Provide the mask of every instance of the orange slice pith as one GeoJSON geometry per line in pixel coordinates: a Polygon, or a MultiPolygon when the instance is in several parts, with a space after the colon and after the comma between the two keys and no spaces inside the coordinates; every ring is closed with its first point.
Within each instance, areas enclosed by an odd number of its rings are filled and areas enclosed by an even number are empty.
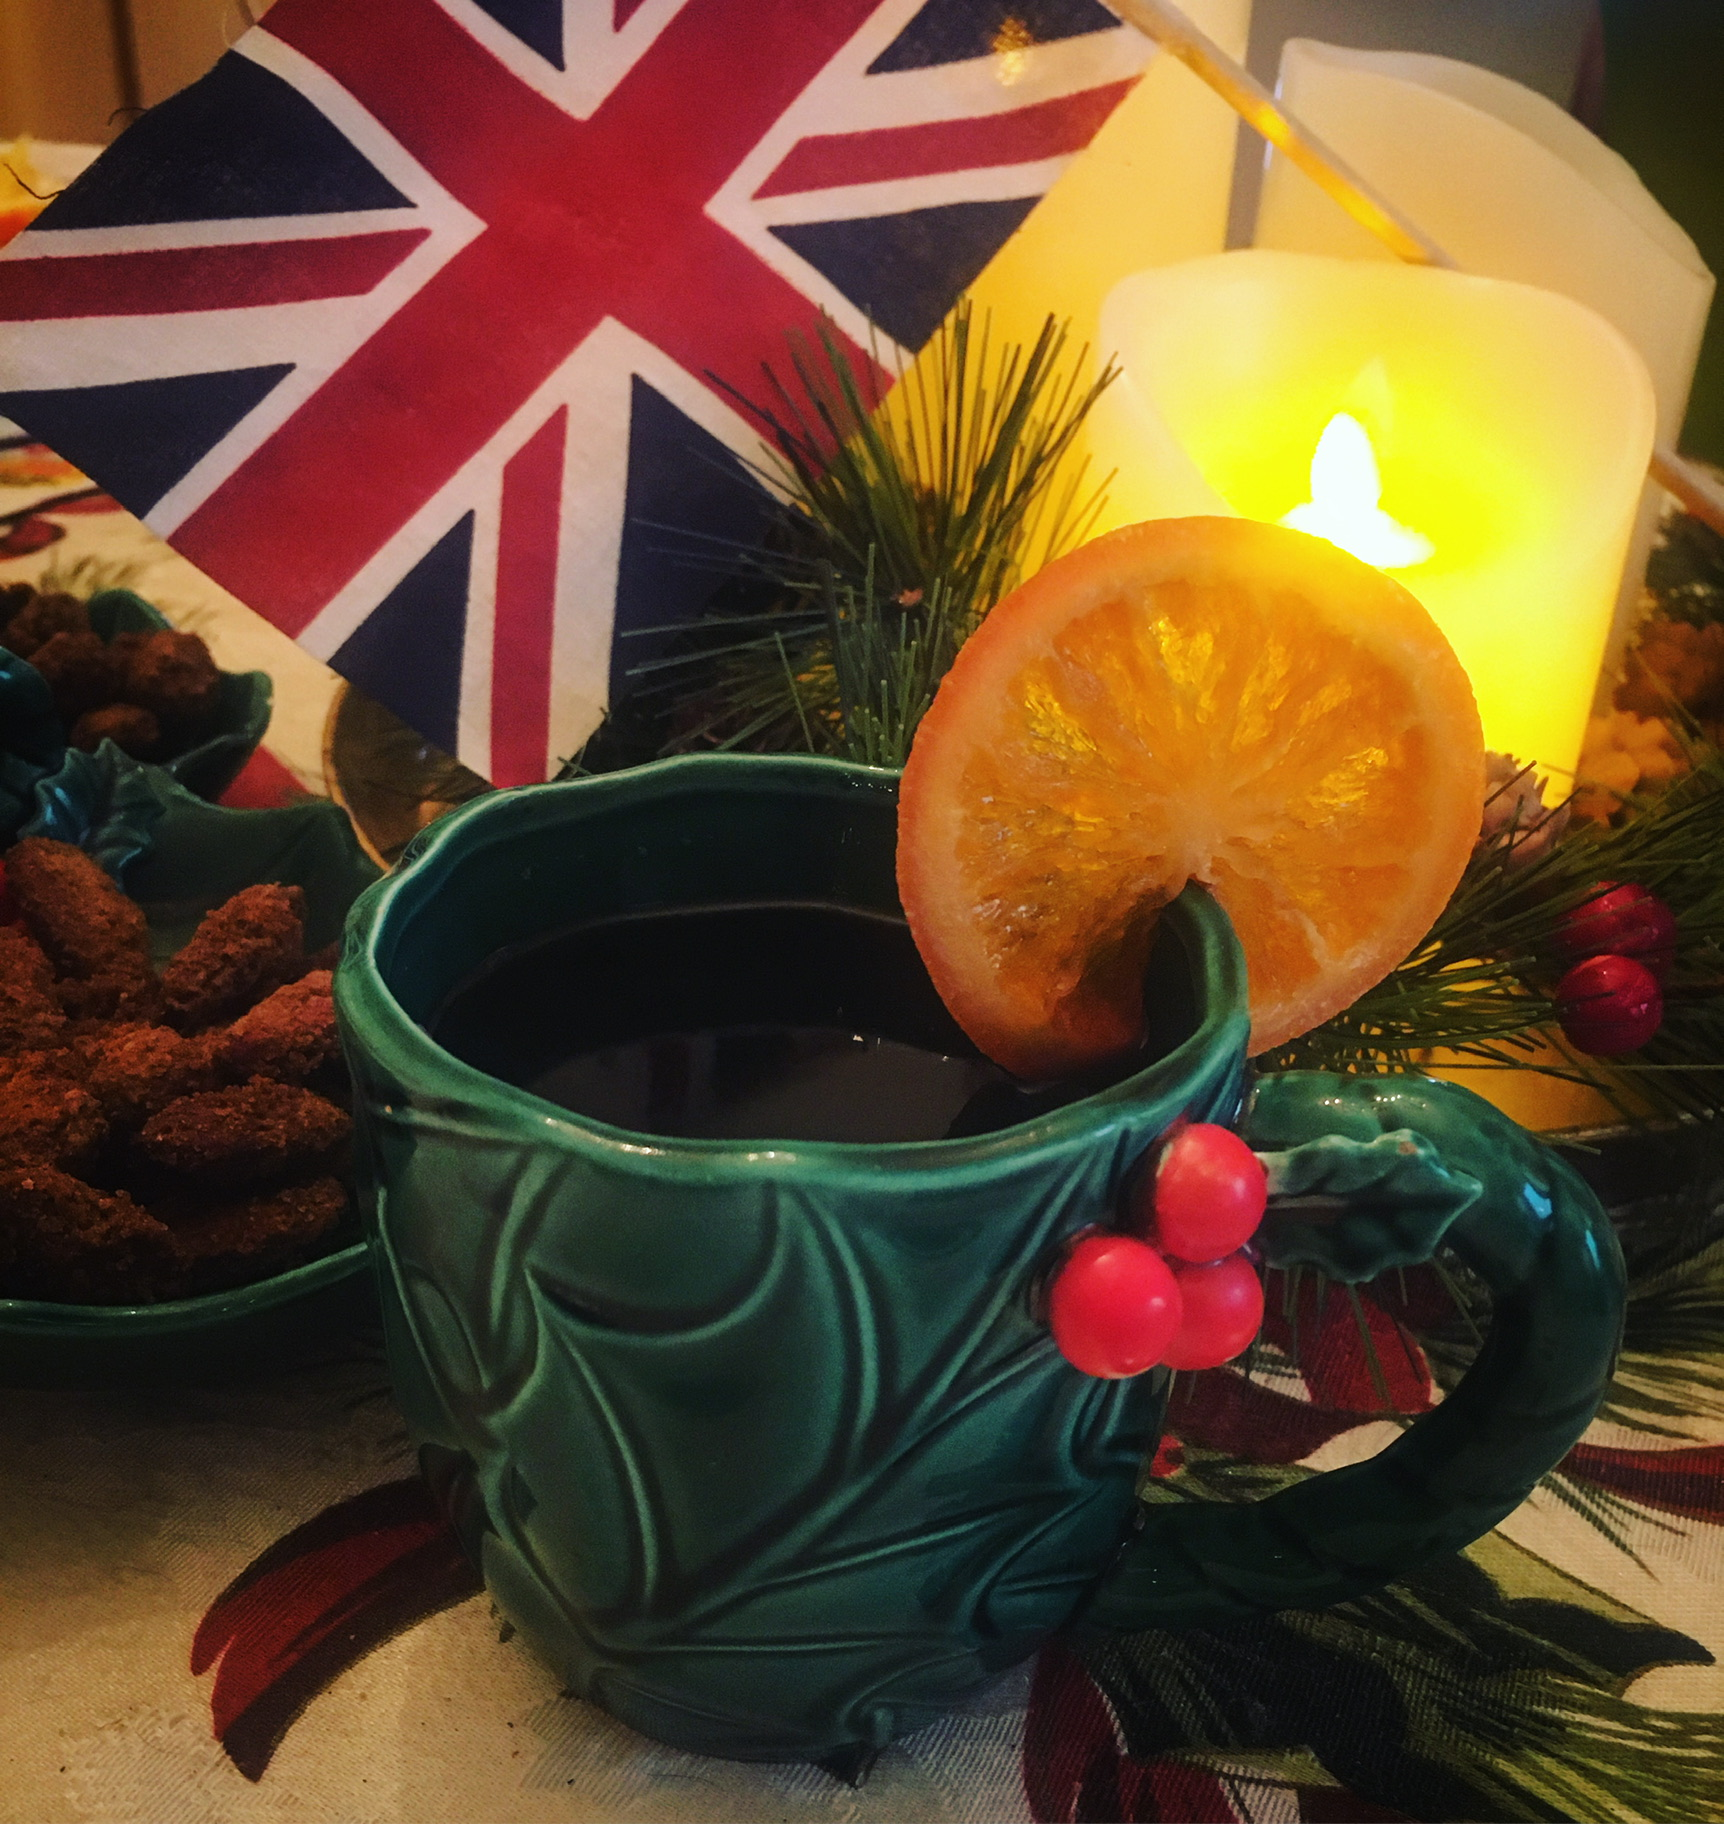
{"type": "Polygon", "coordinates": [[[1317,538],[1249,520],[1208,518],[1155,521],[1111,533],[1053,563],[999,604],[963,648],[920,727],[902,781],[898,852],[899,891],[920,952],[947,1006],[983,1052],[1024,1078],[1059,1077],[1128,1049],[1141,1033],[1141,980],[1156,913],[1192,879],[1208,885],[1230,914],[1248,959],[1253,1054],[1276,1047],[1345,1007],[1410,953],[1453,892],[1479,830],[1484,746],[1466,673],[1426,610],[1394,580],[1317,538]]]}

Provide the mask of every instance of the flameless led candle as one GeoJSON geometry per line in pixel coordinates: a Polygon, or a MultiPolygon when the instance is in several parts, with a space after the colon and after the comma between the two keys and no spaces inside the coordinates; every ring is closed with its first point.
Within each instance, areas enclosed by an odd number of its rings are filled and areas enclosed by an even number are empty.
{"type": "Polygon", "coordinates": [[[1102,311],[1102,347],[1118,351],[1124,373],[1091,415],[1091,447],[1114,475],[1105,525],[1165,516],[1222,513],[1292,524],[1330,538],[1392,573],[1428,607],[1470,672],[1490,747],[1562,772],[1574,769],[1652,443],[1656,405],[1645,363],[1610,323],[1567,298],[1529,286],[1430,268],[1246,250],[1134,275],[1113,290],[1102,311]]]}
{"type": "MultiPolygon", "coordinates": [[[[1290,111],[1445,250],[1463,271],[1556,289],[1597,311],[1620,329],[1648,363],[1657,399],[1659,442],[1677,447],[1714,281],[1689,237],[1663,210],[1628,164],[1555,103],[1494,72],[1436,56],[1347,49],[1294,38],[1283,49],[1278,94],[1290,111]]],[[[1390,259],[1389,252],[1284,157],[1269,156],[1254,239],[1257,247],[1371,259],[1390,259]]],[[[1656,487],[1647,488],[1618,609],[1618,638],[1627,634],[1663,497],[1656,487]]]]}

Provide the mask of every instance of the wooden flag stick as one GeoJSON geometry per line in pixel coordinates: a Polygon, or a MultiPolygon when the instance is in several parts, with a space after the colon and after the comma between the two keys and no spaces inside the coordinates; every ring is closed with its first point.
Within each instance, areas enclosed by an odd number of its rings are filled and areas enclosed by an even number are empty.
{"type": "Polygon", "coordinates": [[[1272,93],[1208,37],[1179,8],[1165,0],[1103,0],[1110,10],[1190,68],[1254,128],[1397,256],[1406,262],[1453,268],[1457,262],[1389,202],[1373,193],[1363,179],[1335,152],[1286,112],[1272,93]]]}
{"type": "MultiPolygon", "coordinates": [[[[1457,262],[1288,111],[1268,89],[1201,31],[1171,0],[1103,0],[1110,10],[1191,69],[1245,120],[1400,259],[1412,263],[1457,270],[1457,262]]],[[[1649,466],[1651,475],[1693,515],[1724,534],[1724,488],[1707,470],[1666,447],[1654,447],[1649,466]]]]}
{"type": "Polygon", "coordinates": [[[1705,468],[1668,448],[1657,446],[1653,451],[1649,466],[1651,476],[1681,503],[1685,510],[1724,535],[1724,486],[1705,468]]]}

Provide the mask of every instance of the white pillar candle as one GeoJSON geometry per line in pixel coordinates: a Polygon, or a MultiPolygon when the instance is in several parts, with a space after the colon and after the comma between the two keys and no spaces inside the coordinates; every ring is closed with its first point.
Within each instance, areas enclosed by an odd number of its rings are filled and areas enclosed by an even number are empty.
{"type": "MultiPolygon", "coordinates": [[[[1067,359],[1088,350],[1080,371],[1086,383],[1100,369],[1099,315],[1112,286],[1134,272],[1221,251],[1225,244],[1239,117],[1200,78],[1167,53],[1152,48],[1136,85],[969,288],[978,319],[988,321],[995,345],[1032,345],[1050,313],[1068,326],[1067,359]]],[[[1234,57],[1244,58],[1249,35],[1252,0],[1189,0],[1188,10],[1195,23],[1234,57]]],[[[1088,496],[1106,471],[1090,451],[1087,424],[1081,428],[1061,473],[1088,496]]],[[[1031,545],[1029,568],[1038,566],[1045,548],[1031,545]]],[[[939,358],[932,343],[923,362],[939,358]]]]}
{"type": "MultiPolygon", "coordinates": [[[[1625,161],[1552,101],[1498,74],[1452,59],[1410,53],[1357,51],[1297,38],[1283,49],[1278,93],[1285,106],[1470,273],[1519,281],[1563,293],[1600,313],[1622,332],[1647,362],[1657,399],[1657,441],[1676,448],[1715,282],[1688,236],[1664,211],[1625,161]]],[[[1269,157],[1254,241],[1261,248],[1387,259],[1387,251],[1285,158],[1269,157]]],[[[1612,647],[1625,636],[1663,500],[1662,491],[1648,485],[1626,564],[1612,647]]]]}
{"type": "Polygon", "coordinates": [[[1364,548],[1426,604],[1470,672],[1490,746],[1558,770],[1575,766],[1654,432],[1654,394],[1644,361],[1603,318],[1553,291],[1438,269],[1249,250],[1138,274],[1114,288],[1102,311],[1102,346],[1118,350],[1124,373],[1091,415],[1091,448],[1115,474],[1106,523],[1220,512],[1279,522],[1312,499],[1312,457],[1338,413],[1353,417],[1369,442],[1380,480],[1380,501],[1354,496],[1353,518],[1368,521],[1372,509],[1428,547],[1364,548]]]}
{"type": "MultiPolygon", "coordinates": [[[[1099,309],[1114,284],[1136,271],[1223,250],[1238,133],[1235,111],[1175,58],[1153,47],[1134,88],[971,286],[972,302],[992,317],[996,336],[1030,345],[1050,312],[1069,324],[1072,344],[1095,347],[1099,309]]],[[[1202,30],[1238,59],[1244,57],[1250,29],[1251,0],[1188,0],[1187,12],[1202,30]]]]}

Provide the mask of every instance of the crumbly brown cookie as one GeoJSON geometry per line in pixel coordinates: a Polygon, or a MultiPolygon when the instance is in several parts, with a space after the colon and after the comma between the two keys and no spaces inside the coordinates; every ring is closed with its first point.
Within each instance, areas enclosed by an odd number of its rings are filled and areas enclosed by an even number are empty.
{"type": "Polygon", "coordinates": [[[204,641],[195,634],[163,629],[115,644],[122,672],[117,693],[121,699],[151,711],[161,722],[185,726],[202,722],[215,710],[220,690],[220,674],[204,641]]]}
{"type": "Polygon", "coordinates": [[[57,633],[36,649],[29,659],[49,685],[62,720],[70,724],[87,711],[112,701],[117,693],[120,672],[107,644],[93,631],[57,633]]]}
{"type": "Polygon", "coordinates": [[[53,966],[44,951],[24,929],[17,925],[0,925],[0,981],[32,985],[46,992],[52,990],[55,978],[53,966]]]}
{"type": "Polygon", "coordinates": [[[322,970],[309,973],[275,991],[222,1032],[212,1035],[215,1060],[226,1077],[239,1082],[258,1076],[300,1085],[339,1054],[331,972],[322,970]]]}
{"type": "Polygon", "coordinates": [[[0,1127],[0,1161],[21,1164],[41,1162],[72,1170],[92,1160],[108,1136],[108,1123],[97,1098],[59,1068],[60,1054],[32,1053],[0,1062],[0,1104],[5,1112],[0,1127]]]}
{"type": "Polygon", "coordinates": [[[180,1098],[217,1087],[218,1075],[210,1038],[188,1038],[164,1026],[134,1022],[103,1026],[79,1037],[74,1046],[83,1085],[97,1098],[109,1120],[127,1126],[138,1124],[180,1098]]]}
{"type": "Polygon", "coordinates": [[[51,1048],[61,1040],[67,1023],[66,1017],[52,993],[30,984],[0,979],[0,1055],[26,1050],[37,1051],[51,1048]]]}
{"type": "Polygon", "coordinates": [[[160,1013],[161,1000],[159,984],[152,973],[139,973],[124,965],[87,978],[62,978],[56,986],[56,995],[70,1022],[154,1021],[160,1013]]]}
{"type": "Polygon", "coordinates": [[[20,657],[31,658],[38,649],[59,633],[87,633],[91,631],[87,610],[84,603],[69,595],[56,592],[36,595],[8,618],[5,627],[5,644],[20,657]]]}
{"type": "Polygon", "coordinates": [[[67,845],[33,838],[6,854],[8,884],[30,927],[0,925],[0,1296],[78,1303],[150,1303],[239,1285],[277,1272],[315,1252],[347,1206],[347,1192],[329,1172],[351,1133],[351,1118],[335,1103],[301,1086],[306,1077],[336,1081],[339,1069],[329,971],[310,969],[304,955],[299,891],[275,886],[246,889],[207,919],[174,978],[181,1017],[198,1023],[217,1010],[238,1011],[238,1021],[185,1032],[158,1022],[162,988],[149,965],[142,916],[88,857],[67,845]]]}
{"type": "Polygon", "coordinates": [[[38,945],[18,926],[0,926],[0,1054],[53,1048],[63,1037],[66,1020],[53,992],[53,969],[38,945]]]}
{"type": "Polygon", "coordinates": [[[150,760],[161,750],[162,736],[159,720],[149,711],[133,704],[109,703],[79,715],[70,727],[68,738],[71,745],[85,752],[94,752],[104,739],[111,740],[133,759],[150,760]]]}
{"type": "Polygon", "coordinates": [[[0,1296],[63,1302],[111,1305],[150,1302],[170,1294],[181,1271],[169,1229],[123,1191],[102,1192],[55,1167],[39,1164],[0,1167],[0,1296]]]}
{"type": "Polygon", "coordinates": [[[307,1172],[329,1159],[351,1134],[351,1117],[336,1105],[307,1090],[258,1078],[240,1086],[179,1097],[146,1122],[138,1137],[139,1152],[153,1164],[182,1180],[217,1187],[240,1187],[307,1172]]]}
{"type": "Polygon", "coordinates": [[[276,988],[301,973],[304,955],[303,923],[304,897],[299,888],[263,883],[246,889],[206,916],[185,948],[169,963],[161,979],[165,1020],[180,1030],[191,1033],[236,1018],[276,988]]]}
{"type": "Polygon", "coordinates": [[[62,975],[79,982],[111,977],[121,988],[128,983],[138,994],[153,986],[155,978],[149,959],[147,929],[142,909],[127,897],[95,861],[74,845],[42,837],[28,837],[15,844],[5,855],[7,883],[29,931],[62,975]]]}
{"type": "Polygon", "coordinates": [[[158,1206],[171,1234],[180,1280],[181,1297],[223,1289],[281,1271],[307,1257],[335,1226],[348,1205],[347,1191],[337,1179],[327,1176],[310,1182],[230,1202],[197,1207],[158,1206]]]}
{"type": "Polygon", "coordinates": [[[35,599],[36,591],[29,583],[0,584],[0,637],[4,634],[12,619],[35,599]]]}

